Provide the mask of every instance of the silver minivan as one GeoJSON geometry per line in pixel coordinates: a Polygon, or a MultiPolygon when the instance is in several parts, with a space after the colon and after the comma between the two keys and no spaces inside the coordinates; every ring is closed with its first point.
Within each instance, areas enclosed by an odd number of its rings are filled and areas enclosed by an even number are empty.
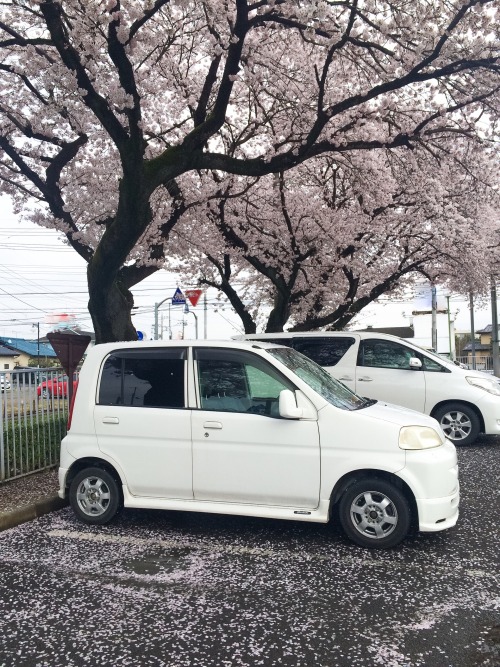
{"type": "Polygon", "coordinates": [[[480,433],[491,435],[500,435],[500,384],[497,378],[482,372],[458,367],[453,363],[406,340],[391,335],[373,332],[346,332],[283,333],[247,335],[241,338],[278,343],[292,347],[325,368],[333,376],[359,395],[400,405],[431,415],[439,421],[446,436],[456,445],[472,444],[480,433]]]}

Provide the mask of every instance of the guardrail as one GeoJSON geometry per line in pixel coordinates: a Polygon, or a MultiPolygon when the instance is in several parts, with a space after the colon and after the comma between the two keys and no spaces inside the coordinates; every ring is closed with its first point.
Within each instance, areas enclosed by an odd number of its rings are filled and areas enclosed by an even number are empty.
{"type": "Polygon", "coordinates": [[[63,370],[59,368],[44,369],[12,370],[0,371],[3,381],[0,385],[0,482],[24,476],[34,472],[54,467],[58,464],[60,442],[66,433],[66,427],[68,415],[68,379],[63,370]]]}
{"type": "Polygon", "coordinates": [[[489,373],[493,373],[493,360],[491,356],[478,355],[474,358],[467,356],[461,356],[456,358],[456,361],[465,366],[466,368],[484,371],[489,373]]]}

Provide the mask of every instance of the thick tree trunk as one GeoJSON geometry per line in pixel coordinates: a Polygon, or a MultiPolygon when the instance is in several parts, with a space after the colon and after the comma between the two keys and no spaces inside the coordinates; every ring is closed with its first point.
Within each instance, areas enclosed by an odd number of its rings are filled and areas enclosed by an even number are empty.
{"type": "Polygon", "coordinates": [[[133,296],[129,290],[119,283],[117,277],[112,281],[103,282],[98,279],[91,263],[88,268],[89,304],[89,310],[91,315],[96,337],[96,344],[109,342],[137,340],[137,333],[132,323],[131,312],[133,304],[133,296]]]}
{"type": "Polygon", "coordinates": [[[269,315],[265,331],[268,333],[278,333],[283,332],[285,324],[286,324],[290,316],[290,292],[285,292],[282,290],[278,290],[275,295],[273,308],[269,315]]]}

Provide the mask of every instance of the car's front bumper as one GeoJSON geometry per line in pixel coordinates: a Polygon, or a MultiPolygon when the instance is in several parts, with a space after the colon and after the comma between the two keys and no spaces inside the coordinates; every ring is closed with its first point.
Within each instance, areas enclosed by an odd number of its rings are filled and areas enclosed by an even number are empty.
{"type": "Polygon", "coordinates": [[[459,514],[459,489],[457,485],[456,492],[452,495],[444,498],[430,499],[416,499],[419,520],[418,529],[422,532],[435,532],[448,529],[456,525],[459,514]]]}
{"type": "Polygon", "coordinates": [[[407,450],[406,455],[406,466],[396,474],[404,480],[411,490],[416,502],[418,513],[418,530],[425,532],[434,532],[447,529],[455,525],[458,518],[459,494],[459,486],[457,456],[455,446],[447,440],[442,446],[423,450],[407,450]]]}

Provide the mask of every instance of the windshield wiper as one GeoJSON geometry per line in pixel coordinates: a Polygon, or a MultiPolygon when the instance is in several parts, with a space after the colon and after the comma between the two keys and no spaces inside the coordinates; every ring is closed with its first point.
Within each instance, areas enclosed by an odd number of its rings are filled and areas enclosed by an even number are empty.
{"type": "Polygon", "coordinates": [[[370,399],[362,397],[364,399],[364,403],[355,409],[357,410],[372,406],[378,402],[378,400],[374,399],[370,399]]]}

